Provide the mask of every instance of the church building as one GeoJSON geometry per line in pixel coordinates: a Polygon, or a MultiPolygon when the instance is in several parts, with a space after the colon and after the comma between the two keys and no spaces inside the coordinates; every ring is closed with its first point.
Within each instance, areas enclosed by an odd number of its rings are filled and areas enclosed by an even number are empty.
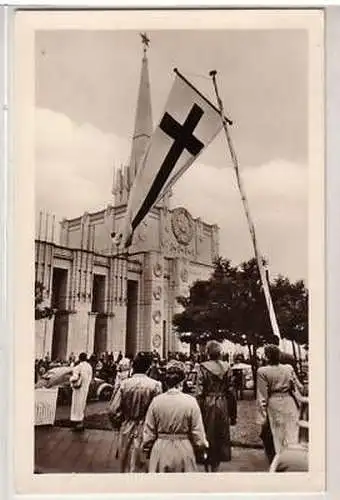
{"type": "Polygon", "coordinates": [[[74,219],[65,219],[61,222],[60,241],[54,241],[54,221],[47,216],[40,222],[35,244],[35,280],[44,285],[46,305],[54,310],[52,317],[36,320],[35,354],[38,359],[48,354],[52,360],[66,360],[72,352],[76,355],[82,351],[99,354],[105,351],[133,355],[140,350],[157,350],[162,357],[169,351],[185,350],[172,328],[172,316],[181,310],[177,297],[188,293],[190,285],[198,279],[207,279],[211,274],[214,260],[218,254],[219,233],[216,225],[207,224],[199,218],[193,218],[185,207],[171,207],[169,195],[163,198],[162,202],[154,207],[136,230],[127,255],[118,255],[111,235],[122,230],[130,190],[136,175],[136,170],[152,135],[153,127],[148,62],[145,45],[143,55],[133,137],[129,162],[117,171],[113,193],[113,202],[95,214],[86,212],[74,219]]]}

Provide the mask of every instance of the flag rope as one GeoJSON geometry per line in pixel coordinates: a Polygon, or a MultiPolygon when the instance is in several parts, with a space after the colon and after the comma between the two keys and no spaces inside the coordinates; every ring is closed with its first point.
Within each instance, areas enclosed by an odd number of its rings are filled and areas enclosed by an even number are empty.
{"type": "Polygon", "coordinates": [[[231,156],[236,176],[237,182],[244,208],[249,228],[259,272],[269,315],[273,334],[277,336],[281,339],[281,336],[272,300],[263,260],[258,248],[256,237],[255,228],[250,212],[248,202],[240,173],[237,156],[232,142],[230,132],[229,134],[228,122],[224,117],[224,107],[221,99],[219,93],[216,80],[216,76],[217,72],[214,70],[209,73],[212,78],[222,122],[231,156]]]}

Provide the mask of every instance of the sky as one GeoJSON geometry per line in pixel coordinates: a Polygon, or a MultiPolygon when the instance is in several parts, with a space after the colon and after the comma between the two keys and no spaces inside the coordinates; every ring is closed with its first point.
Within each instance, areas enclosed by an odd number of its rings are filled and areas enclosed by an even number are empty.
{"type": "MultiPolygon", "coordinates": [[[[234,122],[231,132],[257,233],[260,249],[268,260],[271,275],[283,274],[293,280],[307,279],[308,163],[308,46],[307,32],[300,30],[235,30],[178,31],[164,30],[148,32],[151,42],[148,55],[154,125],[158,123],[174,79],[173,68],[177,67],[200,91],[216,102],[209,71],[216,68],[219,87],[226,113],[234,122]]],[[[35,122],[36,194],[36,211],[43,210],[56,214],[57,219],[79,216],[85,211],[99,210],[114,201],[111,192],[114,169],[129,161],[141,65],[142,47],[138,31],[49,31],[36,32],[36,118],[35,122]]],[[[231,259],[235,264],[254,256],[249,233],[224,135],[220,134],[176,184],[171,201],[172,206],[184,206],[195,216],[220,226],[220,254],[231,259]]]]}

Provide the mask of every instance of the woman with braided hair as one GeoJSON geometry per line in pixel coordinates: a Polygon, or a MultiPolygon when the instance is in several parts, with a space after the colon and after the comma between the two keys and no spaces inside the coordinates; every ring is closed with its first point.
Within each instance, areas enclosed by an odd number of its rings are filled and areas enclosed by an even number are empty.
{"type": "Polygon", "coordinates": [[[185,367],[183,362],[173,360],[167,364],[165,375],[166,392],[154,398],[150,405],[146,416],[143,435],[143,447],[151,453],[149,464],[149,472],[166,472],[170,473],[181,472],[193,472],[197,470],[195,452],[202,451],[208,446],[200,410],[195,397],[182,393],[182,387],[185,377],[185,367]]]}

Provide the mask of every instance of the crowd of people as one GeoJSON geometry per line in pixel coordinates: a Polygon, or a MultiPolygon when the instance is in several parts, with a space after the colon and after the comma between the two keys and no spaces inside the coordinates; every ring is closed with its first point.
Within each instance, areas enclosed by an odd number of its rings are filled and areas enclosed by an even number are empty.
{"type": "MultiPolygon", "coordinates": [[[[217,472],[221,463],[232,460],[230,426],[237,425],[237,404],[238,382],[233,369],[241,360],[236,358],[230,363],[227,356],[223,354],[221,344],[215,341],[209,341],[203,354],[190,356],[180,353],[168,353],[168,360],[161,359],[156,352],[140,352],[134,358],[120,354],[116,358],[107,352],[98,358],[81,353],[77,359],[72,355],[67,363],[58,363],[74,367],[70,380],[72,388],[71,422],[74,431],[83,431],[85,410],[88,390],[91,379],[96,375],[110,382],[114,385],[113,395],[108,408],[108,413],[112,426],[118,433],[118,455],[121,472],[191,472],[197,470],[197,464],[203,464],[206,471],[217,472]],[[194,373],[195,377],[190,379],[189,375],[194,373]]],[[[277,344],[265,346],[264,355],[256,374],[259,431],[271,471],[308,470],[308,423],[302,422],[300,409],[303,402],[305,389],[297,376],[294,359],[281,352],[277,344]]],[[[36,362],[36,373],[56,365],[47,358],[36,362]]]]}
{"type": "Polygon", "coordinates": [[[207,360],[199,363],[194,395],[183,393],[184,385],[189,368],[189,361],[182,361],[175,356],[167,362],[161,371],[150,353],[140,352],[133,361],[133,374],[122,381],[114,393],[108,411],[113,428],[119,431],[119,455],[121,472],[191,472],[197,470],[197,462],[203,462],[206,470],[217,471],[221,462],[231,460],[230,425],[236,425],[237,408],[230,365],[222,359],[221,345],[213,341],[207,344],[207,360]]]}
{"type": "MultiPolygon", "coordinates": [[[[128,354],[124,356],[121,351],[116,356],[111,352],[105,352],[100,355],[94,354],[88,357],[88,361],[92,368],[94,376],[103,380],[113,385],[123,376],[127,373],[130,374],[132,370],[132,366],[134,357],[128,354]]],[[[160,380],[164,375],[164,370],[167,363],[171,360],[177,360],[185,363],[186,371],[195,371],[200,363],[205,360],[206,354],[186,354],[182,352],[168,352],[166,359],[160,357],[159,352],[155,351],[152,354],[152,362],[149,370],[153,378],[158,377],[160,380]]],[[[49,370],[55,367],[60,367],[75,366],[79,361],[72,352],[67,360],[53,359],[47,354],[44,358],[35,360],[35,382],[49,370]]],[[[225,353],[222,357],[224,361],[229,361],[229,355],[225,353]]],[[[237,355],[234,361],[237,362],[241,359],[243,360],[242,355],[237,355]]]]}

